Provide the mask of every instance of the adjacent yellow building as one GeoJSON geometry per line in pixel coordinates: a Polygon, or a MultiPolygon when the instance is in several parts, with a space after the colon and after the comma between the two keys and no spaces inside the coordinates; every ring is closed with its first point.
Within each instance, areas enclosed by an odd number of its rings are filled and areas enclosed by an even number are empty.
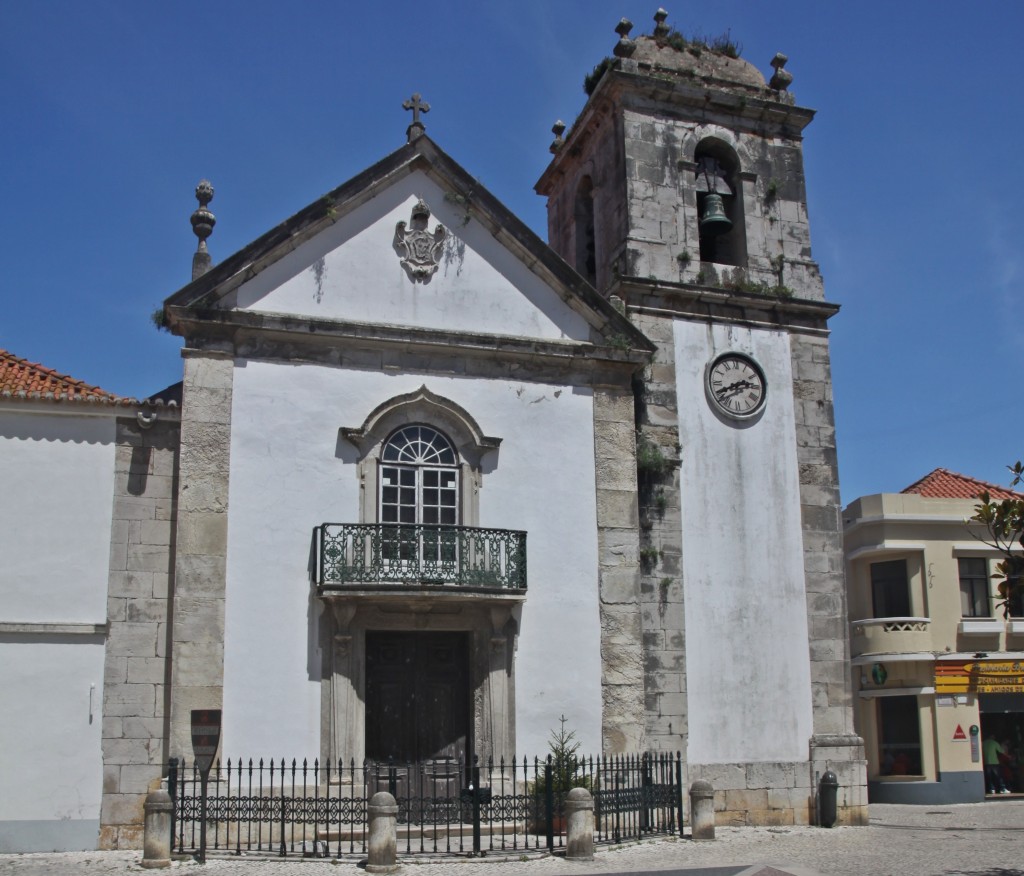
{"type": "Polygon", "coordinates": [[[980,492],[987,490],[995,499],[1020,496],[1012,491],[939,468],[899,493],[864,496],[851,503],[843,512],[855,717],[868,757],[869,801],[933,804],[984,800],[987,790],[983,766],[982,740],[992,734],[1007,750],[1000,766],[1001,778],[1009,792],[1024,793],[1024,600],[1016,599],[1007,620],[997,605],[996,586],[991,576],[1001,554],[981,542],[982,528],[968,524],[980,492]]]}

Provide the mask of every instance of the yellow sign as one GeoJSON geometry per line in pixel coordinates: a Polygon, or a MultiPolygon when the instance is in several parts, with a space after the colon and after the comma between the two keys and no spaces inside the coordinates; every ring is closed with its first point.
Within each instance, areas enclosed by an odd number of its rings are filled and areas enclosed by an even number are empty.
{"type": "Polygon", "coordinates": [[[1024,661],[980,661],[972,662],[951,661],[937,663],[935,670],[935,694],[980,693],[1024,693],[1024,661]]]}

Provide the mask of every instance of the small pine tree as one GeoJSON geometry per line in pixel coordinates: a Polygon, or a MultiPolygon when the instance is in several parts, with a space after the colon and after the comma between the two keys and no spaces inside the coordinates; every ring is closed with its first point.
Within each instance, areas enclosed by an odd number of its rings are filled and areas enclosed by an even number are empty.
{"type": "Polygon", "coordinates": [[[556,730],[552,730],[549,745],[552,758],[552,777],[553,787],[556,794],[567,794],[574,786],[574,779],[577,768],[578,760],[576,754],[580,747],[579,741],[577,741],[575,731],[566,730],[567,719],[564,714],[559,717],[560,727],[556,730]]]}

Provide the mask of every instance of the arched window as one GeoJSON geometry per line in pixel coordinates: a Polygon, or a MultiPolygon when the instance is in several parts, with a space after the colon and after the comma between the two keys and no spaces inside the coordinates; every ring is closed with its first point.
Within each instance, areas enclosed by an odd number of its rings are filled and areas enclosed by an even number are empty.
{"type": "Polygon", "coordinates": [[[596,254],[593,185],[590,176],[585,176],[581,180],[577,190],[574,212],[576,257],[575,269],[592,285],[596,285],[596,254]]]}
{"type": "Polygon", "coordinates": [[[380,458],[379,521],[385,523],[443,525],[457,525],[460,519],[459,496],[459,457],[450,440],[439,431],[424,425],[410,425],[395,430],[383,445],[380,458]]]}
{"type": "Polygon", "coordinates": [[[746,266],[747,257],[743,200],[738,158],[730,146],[721,140],[707,139],[700,143],[695,152],[700,261],[742,267],[746,266]]]}

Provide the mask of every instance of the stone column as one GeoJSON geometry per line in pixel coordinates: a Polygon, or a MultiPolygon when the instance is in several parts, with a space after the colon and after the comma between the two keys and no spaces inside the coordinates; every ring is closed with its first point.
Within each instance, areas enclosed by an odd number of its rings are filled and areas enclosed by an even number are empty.
{"type": "Polygon", "coordinates": [[[191,758],[190,713],[194,708],[221,709],[223,694],[225,576],[226,569],[228,496],[233,360],[228,353],[187,349],[182,354],[185,361],[182,414],[173,616],[170,754],[191,758]]]}
{"type": "Polygon", "coordinates": [[[610,755],[644,748],[644,679],[640,593],[639,544],[633,396],[630,388],[596,387],[594,391],[594,413],[602,673],[602,735],[604,751],[610,755]]]}
{"type": "Polygon", "coordinates": [[[867,824],[867,779],[863,740],[854,732],[852,683],[848,667],[848,619],[829,350],[827,337],[794,333],[791,340],[794,402],[796,421],[808,620],[814,733],[809,742],[809,781],[814,785],[818,776],[830,768],[838,774],[840,783],[839,820],[841,824],[867,824]]]}

